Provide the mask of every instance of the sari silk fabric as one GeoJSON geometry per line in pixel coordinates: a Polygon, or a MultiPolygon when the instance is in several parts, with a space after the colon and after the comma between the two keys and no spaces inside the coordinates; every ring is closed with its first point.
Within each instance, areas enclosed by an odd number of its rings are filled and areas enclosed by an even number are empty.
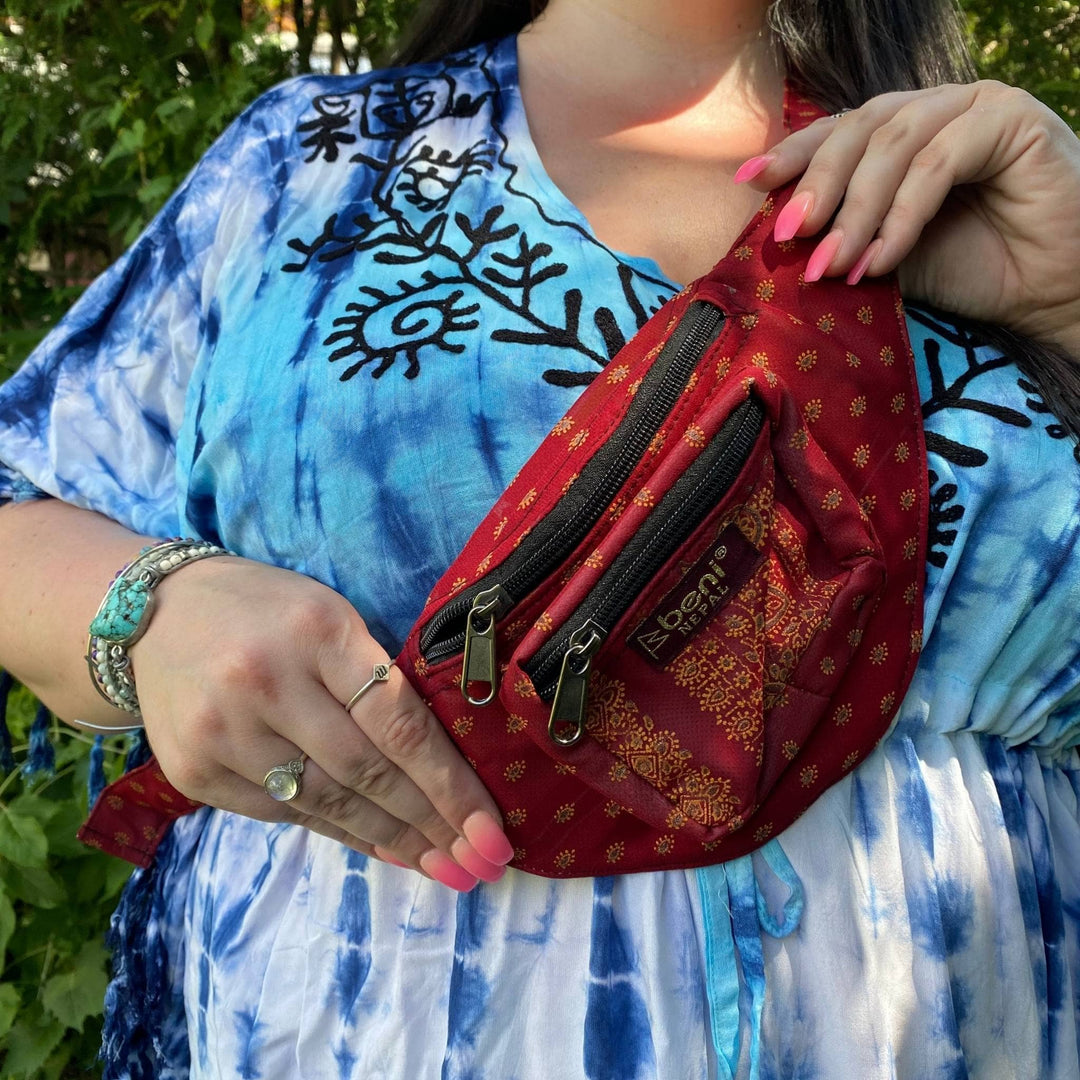
{"type": "MultiPolygon", "coordinates": [[[[138,870],[116,922],[119,936],[157,957],[154,994],[112,988],[109,1009],[127,1031],[149,1025],[143,1045],[109,1043],[107,1075],[136,1078],[374,1078],[664,1080],[732,1074],[811,1079],[1080,1077],[1076,1024],[1080,858],[1078,474],[1070,443],[1012,363],[951,324],[913,309],[907,315],[929,454],[929,517],[923,653],[890,734],[779,838],[803,886],[799,929],[779,938],[788,891],[763,857],[725,865],[722,883],[694,870],[553,881],[515,872],[460,897],[414,873],[365,859],[306,831],[204,809],[177,822],[152,872],[138,870]],[[739,962],[714,977],[731,938],[739,962]]],[[[0,498],[54,495],[156,536],[195,533],[257,559],[308,573],[347,595],[385,649],[396,654],[432,587],[536,446],[636,329],[678,289],[652,262],[606,249],[541,168],[518,94],[514,39],[421,67],[340,78],[302,77],[265,94],[223,135],[131,251],[90,289],[0,394],[0,498]]]]}

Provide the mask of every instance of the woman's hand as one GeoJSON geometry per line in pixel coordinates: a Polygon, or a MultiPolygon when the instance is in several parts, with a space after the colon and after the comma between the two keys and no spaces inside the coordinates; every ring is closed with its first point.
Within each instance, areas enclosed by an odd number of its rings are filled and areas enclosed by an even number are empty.
{"type": "Polygon", "coordinates": [[[388,681],[376,684],[347,712],[344,705],[387,657],[350,604],[334,591],[300,574],[231,556],[198,561],[160,582],[156,609],[145,636],[130,649],[149,740],[169,782],[190,798],[257,819],[298,823],[362,852],[420,869],[453,888],[470,889],[478,877],[496,880],[513,851],[500,828],[497,808],[481,782],[400,672],[392,667],[388,681]],[[290,802],[274,802],[262,788],[263,778],[271,768],[296,758],[307,753],[300,793],[290,802]]]}
{"type": "Polygon", "coordinates": [[[744,165],[735,178],[767,191],[803,174],[789,205],[779,214],[775,229],[777,240],[826,232],[807,263],[806,279],[845,274],[850,282],[898,268],[903,294],[976,319],[1000,323],[1040,340],[1061,345],[1080,358],[1080,141],[1059,117],[1026,92],[993,81],[882,95],[841,116],[820,119],[744,165]]]}

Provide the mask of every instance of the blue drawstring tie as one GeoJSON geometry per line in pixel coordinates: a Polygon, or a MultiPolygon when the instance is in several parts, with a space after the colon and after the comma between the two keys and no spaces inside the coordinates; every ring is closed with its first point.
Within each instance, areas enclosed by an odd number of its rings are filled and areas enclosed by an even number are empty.
{"type": "Polygon", "coordinates": [[[92,809],[107,783],[104,768],[104,735],[99,734],[94,738],[89,757],[89,768],[87,784],[88,792],[88,806],[92,809]]]}
{"type": "Polygon", "coordinates": [[[773,916],[756,879],[751,855],[698,870],[697,875],[704,921],[706,978],[711,1026],[719,1080],[734,1080],[740,1054],[740,969],[748,991],[751,1035],[750,1050],[750,1080],[759,1079],[760,1062],[761,1020],[765,994],[764,960],[761,931],[779,939],[793,932],[800,924],[804,901],[802,883],[777,840],[770,841],[759,853],[779,880],[787,886],[789,893],[779,919],[773,916]]]}
{"type": "Polygon", "coordinates": [[[7,722],[7,705],[9,695],[14,685],[13,677],[5,671],[0,671],[0,771],[7,773],[15,768],[15,763],[10,732],[7,722]]]}
{"type": "Polygon", "coordinates": [[[53,775],[55,771],[55,749],[50,738],[52,716],[45,704],[39,704],[32,724],[29,731],[29,744],[27,758],[22,767],[23,775],[29,779],[40,774],[53,775]]]}

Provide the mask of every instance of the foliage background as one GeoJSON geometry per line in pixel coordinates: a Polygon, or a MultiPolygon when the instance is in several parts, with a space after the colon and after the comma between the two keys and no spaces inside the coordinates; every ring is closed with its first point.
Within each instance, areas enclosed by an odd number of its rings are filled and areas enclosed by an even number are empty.
{"type": "MultiPolygon", "coordinates": [[[[287,76],[321,66],[341,72],[385,55],[418,0],[124,0],[8,0],[0,19],[0,345],[0,380],[10,374],[92,277],[123,251],[217,134],[257,94],[287,76]]],[[[52,776],[24,776],[30,725],[37,705],[19,688],[9,701],[16,767],[0,778],[0,1050],[5,1054],[0,1077],[58,1078],[94,1076],[106,971],[103,935],[129,867],[78,844],[72,837],[85,812],[90,738],[53,722],[57,766],[52,776]]],[[[962,0],[982,75],[1026,86],[1080,130],[1080,3],[1056,0],[1033,4],[990,0],[962,0]]],[[[122,768],[123,738],[106,742],[106,763],[110,778],[122,768]]]]}

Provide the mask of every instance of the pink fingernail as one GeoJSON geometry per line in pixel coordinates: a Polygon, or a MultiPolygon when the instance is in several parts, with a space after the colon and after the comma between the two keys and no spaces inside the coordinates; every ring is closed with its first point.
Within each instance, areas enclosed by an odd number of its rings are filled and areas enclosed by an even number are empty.
{"type": "Polygon", "coordinates": [[[803,192],[792,197],[778,215],[774,229],[774,239],[778,242],[784,242],[793,239],[810,214],[813,204],[813,194],[809,192],[803,192]]]}
{"type": "Polygon", "coordinates": [[[884,243],[880,238],[871,242],[862,255],[852,268],[847,276],[846,281],[848,285],[856,285],[861,280],[880,251],[884,243]]]}
{"type": "Polygon", "coordinates": [[[775,161],[778,156],[774,153],[754,156],[742,164],[734,174],[733,183],[744,183],[752,180],[762,173],[767,167],[775,161]]]}
{"type": "Polygon", "coordinates": [[[509,862],[514,856],[514,847],[491,815],[483,811],[476,811],[464,822],[463,829],[466,838],[481,857],[494,864],[503,865],[509,862]]]}
{"type": "Polygon", "coordinates": [[[499,865],[491,862],[479,855],[468,841],[460,837],[451,844],[451,853],[456,861],[467,871],[482,880],[489,882],[498,881],[505,873],[506,869],[505,865],[499,865]]]}
{"type": "Polygon", "coordinates": [[[833,229],[816,247],[808,260],[804,275],[804,281],[810,283],[818,281],[828,269],[843,243],[844,236],[841,229],[833,229]]]}
{"type": "Polygon", "coordinates": [[[433,849],[420,856],[419,863],[423,870],[434,879],[454,890],[461,892],[469,892],[475,887],[478,881],[477,877],[469,873],[440,851],[433,849]]]}

